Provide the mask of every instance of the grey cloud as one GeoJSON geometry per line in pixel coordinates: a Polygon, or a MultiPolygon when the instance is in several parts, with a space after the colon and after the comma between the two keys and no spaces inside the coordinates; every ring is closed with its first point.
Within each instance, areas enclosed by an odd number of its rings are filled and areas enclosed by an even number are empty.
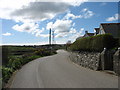
{"type": "Polygon", "coordinates": [[[27,26],[23,29],[25,30],[29,30],[32,29],[28,26],[27,26]]]}
{"type": "Polygon", "coordinates": [[[22,17],[24,19],[41,20],[44,19],[48,19],[52,18],[57,14],[64,12],[68,9],[69,5],[69,4],[64,3],[60,2],[62,3],[50,2],[32,2],[27,6],[25,6],[20,9],[18,9],[11,13],[11,16],[15,17],[13,16],[22,17]]]}

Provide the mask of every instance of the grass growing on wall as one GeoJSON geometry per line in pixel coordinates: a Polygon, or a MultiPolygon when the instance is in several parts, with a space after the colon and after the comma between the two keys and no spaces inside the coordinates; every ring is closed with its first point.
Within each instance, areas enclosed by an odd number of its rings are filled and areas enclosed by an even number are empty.
{"type": "Polygon", "coordinates": [[[90,37],[85,37],[77,40],[70,46],[70,50],[75,51],[102,51],[104,48],[111,49],[118,45],[118,41],[115,39],[114,39],[112,35],[108,34],[101,34],[103,35],[98,35],[90,37]]]}

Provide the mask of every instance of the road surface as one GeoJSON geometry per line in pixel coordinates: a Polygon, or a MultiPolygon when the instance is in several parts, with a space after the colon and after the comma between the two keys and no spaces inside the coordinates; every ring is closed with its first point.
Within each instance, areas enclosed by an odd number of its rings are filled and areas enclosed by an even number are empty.
{"type": "Polygon", "coordinates": [[[35,60],[31,62],[30,62],[22,67],[23,68],[19,70],[15,76],[12,83],[11,88],[118,88],[118,77],[113,75],[109,74],[103,72],[95,71],[88,69],[84,68],[73,63],[69,60],[69,53],[63,50],[58,50],[58,54],[41,58],[35,60]]]}

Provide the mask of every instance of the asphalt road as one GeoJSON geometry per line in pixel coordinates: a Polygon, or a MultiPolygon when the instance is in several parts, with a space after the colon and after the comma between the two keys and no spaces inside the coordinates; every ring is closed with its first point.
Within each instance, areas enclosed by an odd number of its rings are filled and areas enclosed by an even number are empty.
{"type": "Polygon", "coordinates": [[[58,53],[58,54],[51,56],[40,58],[33,61],[23,66],[22,69],[19,70],[15,76],[12,83],[11,88],[118,88],[118,77],[113,75],[102,72],[90,70],[77,65],[71,62],[68,57],[69,55],[69,53],[63,50],[59,50],[58,53]]]}

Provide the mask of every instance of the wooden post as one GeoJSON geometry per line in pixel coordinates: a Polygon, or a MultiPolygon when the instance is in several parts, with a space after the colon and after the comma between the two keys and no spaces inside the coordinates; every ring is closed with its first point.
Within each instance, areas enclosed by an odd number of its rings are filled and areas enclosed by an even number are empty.
{"type": "Polygon", "coordinates": [[[50,27],[49,36],[49,43],[51,46],[51,29],[50,27]]]}

